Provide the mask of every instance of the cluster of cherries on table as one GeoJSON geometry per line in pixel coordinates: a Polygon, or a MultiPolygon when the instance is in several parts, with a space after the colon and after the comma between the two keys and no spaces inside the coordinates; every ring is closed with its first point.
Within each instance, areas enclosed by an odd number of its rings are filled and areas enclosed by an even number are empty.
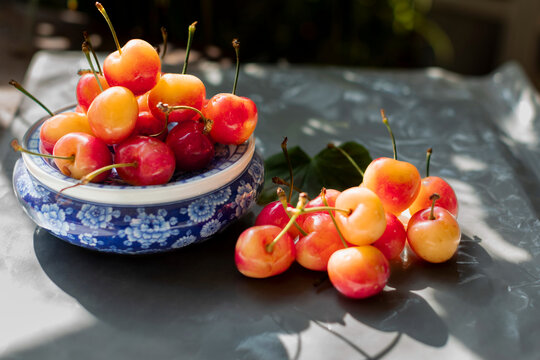
{"type": "MultiPolygon", "coordinates": [[[[241,145],[252,135],[257,123],[257,107],[251,99],[235,95],[239,67],[238,58],[238,40],[232,41],[237,55],[236,77],[232,93],[220,93],[206,100],[206,87],[197,76],[186,74],[189,50],[195,29],[195,22],[189,28],[188,47],[182,73],[161,73],[161,57],[154,47],[144,40],[132,39],[121,48],[106,11],[101,4],[96,3],[96,7],[102,13],[110,27],[118,49],[105,58],[102,71],[95,55],[98,71],[94,67],[90,57],[91,44],[86,34],[83,49],[92,70],[82,73],[76,87],[77,106],[75,110],[54,115],[47,109],[51,115],[40,128],[41,152],[52,156],[56,165],[61,172],[84,183],[101,182],[110,177],[113,167],[123,182],[133,185],[157,185],[167,183],[176,171],[192,171],[205,168],[215,156],[214,143],[241,145]]],[[[15,150],[23,150],[18,144],[14,143],[15,150]]],[[[162,29],[165,45],[167,32],[162,29]]]]}
{"type": "Polygon", "coordinates": [[[235,251],[236,266],[241,273],[249,277],[264,278],[280,274],[289,268],[295,261],[307,269],[318,271],[327,271],[330,281],[339,292],[350,298],[367,298],[382,291],[390,276],[389,260],[398,259],[407,245],[419,258],[432,263],[440,263],[451,259],[457,250],[462,235],[457,220],[458,204],[455,192],[445,179],[435,176],[429,176],[429,162],[432,150],[428,150],[426,172],[426,177],[422,178],[414,164],[397,160],[395,141],[385,114],[382,110],[383,121],[389,130],[394,146],[394,158],[381,157],[373,160],[363,172],[356,164],[364,179],[360,185],[341,191],[323,188],[319,196],[309,201],[305,193],[300,193],[297,207],[290,205],[283,189],[278,188],[278,201],[271,202],[262,209],[253,226],[244,231],[237,240],[235,251]]]}

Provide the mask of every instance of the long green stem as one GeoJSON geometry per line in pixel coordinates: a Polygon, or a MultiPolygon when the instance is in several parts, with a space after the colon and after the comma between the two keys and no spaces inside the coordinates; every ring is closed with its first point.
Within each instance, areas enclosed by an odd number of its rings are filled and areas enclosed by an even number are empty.
{"type": "MultiPolygon", "coordinates": [[[[290,188],[291,186],[291,184],[285,180],[279,177],[273,177],[272,180],[273,183],[277,185],[282,185],[286,186],[290,188]]],[[[299,193],[303,191],[302,190],[296,186],[293,186],[293,189],[299,193]]]]}
{"type": "Polygon", "coordinates": [[[163,50],[161,54],[161,60],[163,60],[165,56],[166,55],[168,42],[167,43],[168,35],[167,31],[165,27],[161,27],[161,31],[163,42],[163,50]]]}
{"type": "Polygon", "coordinates": [[[387,128],[388,131],[391,137],[393,149],[394,159],[397,160],[397,150],[395,138],[390,126],[388,119],[385,114],[384,110],[382,109],[380,110],[381,114],[383,121],[383,122],[387,128]]]}
{"type": "Polygon", "coordinates": [[[172,111],[177,110],[190,110],[194,111],[200,115],[201,119],[204,123],[204,128],[203,133],[208,134],[211,130],[213,126],[213,120],[210,119],[204,116],[202,112],[198,109],[194,107],[183,105],[170,106],[166,104],[159,102],[156,106],[157,106],[157,108],[163,112],[168,116],[172,111]]]}
{"type": "MultiPolygon", "coordinates": [[[[341,241],[345,248],[349,247],[348,246],[340,230],[333,214],[329,209],[328,213],[330,216],[339,236],[341,241]]],[[[328,200],[327,202],[326,195],[326,190],[324,187],[321,192],[321,197],[323,201],[323,204],[327,207],[329,207],[328,200]]]]}
{"type": "Polygon", "coordinates": [[[347,159],[358,172],[362,177],[364,176],[364,172],[359,166],[353,158],[343,149],[339,147],[334,145],[333,143],[330,143],[326,146],[331,149],[335,149],[339,151],[342,155],[346,157],[347,159]]]}
{"type": "Polygon", "coordinates": [[[188,40],[186,48],[186,54],[184,63],[182,71],[182,74],[186,74],[187,70],[192,41],[196,28],[196,26],[197,22],[195,21],[189,26],[188,33],[188,40]]]}
{"type": "Polygon", "coordinates": [[[302,212],[307,202],[307,197],[305,193],[301,193],[299,196],[299,200],[295,209],[295,211],[286,225],[281,231],[273,240],[273,241],[266,245],[266,250],[268,253],[272,253],[275,245],[281,238],[290,228],[294,223],[296,219],[302,212]]]}
{"type": "MultiPolygon", "coordinates": [[[[287,213],[288,205],[287,198],[283,189],[282,188],[278,188],[277,190],[278,198],[281,203],[283,207],[285,212],[289,218],[290,220],[291,216],[287,213]]],[[[302,236],[306,236],[307,234],[295,220],[294,225],[298,230],[299,230],[302,235],[302,236]]]]}
{"type": "Polygon", "coordinates": [[[236,67],[235,76],[232,93],[234,95],[236,94],[237,82],[238,82],[240,65],[239,55],[239,51],[240,43],[237,39],[233,39],[232,44],[235,50],[236,56],[236,67]]]}
{"type": "Polygon", "coordinates": [[[101,14],[102,14],[106,21],[110,29],[112,34],[118,51],[121,56],[122,53],[121,48],[115,31],[111,21],[104,7],[98,2],[96,2],[95,5],[101,14]]]}
{"type": "Polygon", "coordinates": [[[11,146],[15,152],[16,151],[26,153],[30,155],[33,155],[42,157],[46,158],[63,160],[74,161],[75,157],[74,155],[70,156],[60,156],[45,154],[34,152],[23,148],[15,138],[11,142],[11,146]]]}
{"type": "Polygon", "coordinates": [[[292,197],[294,186],[294,180],[292,164],[288,153],[287,146],[287,141],[288,141],[287,137],[285,137],[281,144],[281,147],[286,160],[289,172],[290,180],[290,185],[289,189],[288,202],[290,202],[292,197]]]}
{"type": "Polygon", "coordinates": [[[18,90],[27,96],[43,108],[49,115],[54,116],[54,113],[51,111],[42,103],[25,89],[23,88],[21,84],[14,80],[9,80],[9,84],[13,86],[18,90]]]}
{"type": "Polygon", "coordinates": [[[82,45],[82,49],[89,64],[93,74],[95,78],[101,92],[103,92],[103,88],[98,76],[97,72],[95,70],[90,57],[89,52],[89,47],[87,42],[85,40],[82,45]]]}
{"type": "Polygon", "coordinates": [[[84,30],[83,35],[84,39],[87,43],[90,50],[96,63],[97,68],[100,75],[103,75],[102,69],[101,69],[99,61],[97,57],[97,55],[93,48],[92,44],[87,32],[85,31],[84,30]]]}
{"type": "Polygon", "coordinates": [[[430,163],[430,161],[432,153],[432,148],[430,148],[427,150],[426,157],[426,177],[429,177],[430,163]]]}

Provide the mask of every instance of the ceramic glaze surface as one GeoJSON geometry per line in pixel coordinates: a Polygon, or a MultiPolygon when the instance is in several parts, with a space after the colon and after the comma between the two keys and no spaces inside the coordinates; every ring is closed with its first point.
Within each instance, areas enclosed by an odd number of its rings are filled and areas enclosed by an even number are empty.
{"type": "Polygon", "coordinates": [[[61,195],[40,183],[30,174],[22,160],[18,160],[15,166],[13,175],[15,192],[26,213],[39,225],[58,237],[73,244],[92,249],[106,252],[134,254],[160,252],[182,247],[206,240],[222,230],[235,220],[244,215],[255,201],[264,180],[263,160],[256,152],[248,166],[238,178],[226,185],[200,196],[177,202],[139,206],[115,205],[84,201],[61,195]]]}

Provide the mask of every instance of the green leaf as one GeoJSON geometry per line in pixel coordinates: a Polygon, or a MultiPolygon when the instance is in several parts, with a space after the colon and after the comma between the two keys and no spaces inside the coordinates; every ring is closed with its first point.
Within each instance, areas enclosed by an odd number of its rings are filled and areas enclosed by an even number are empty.
{"type": "MultiPolygon", "coordinates": [[[[294,176],[294,186],[307,193],[310,198],[318,196],[322,187],[341,191],[354,186],[358,186],[364,178],[343,154],[339,150],[327,147],[312,158],[297,146],[288,150],[294,176]]],[[[258,200],[259,204],[263,205],[277,199],[276,190],[278,186],[282,186],[288,195],[289,190],[286,186],[273,184],[272,179],[278,177],[290,182],[288,166],[284,154],[281,152],[271,156],[265,160],[265,185],[258,200]]],[[[356,142],[348,142],[338,146],[349,154],[361,169],[365,169],[372,160],[367,149],[356,142]]],[[[298,194],[295,190],[295,199],[298,194]]]]}

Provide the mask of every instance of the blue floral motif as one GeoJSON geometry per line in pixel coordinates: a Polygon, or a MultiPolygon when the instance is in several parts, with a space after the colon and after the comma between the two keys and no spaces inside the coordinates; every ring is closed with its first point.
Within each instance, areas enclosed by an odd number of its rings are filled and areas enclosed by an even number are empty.
{"type": "Polygon", "coordinates": [[[113,217],[117,219],[120,215],[120,210],[115,210],[111,207],[98,206],[94,205],[87,204],[83,204],[80,211],[76,215],[77,219],[81,220],[82,224],[89,227],[93,229],[106,228],[113,217]]]}
{"type": "Polygon", "coordinates": [[[103,241],[98,241],[96,237],[92,234],[84,233],[85,234],[80,234],[78,237],[79,242],[84,245],[92,247],[96,247],[98,245],[103,245],[103,241]]]}
{"type": "Polygon", "coordinates": [[[20,194],[24,197],[29,196],[35,199],[39,199],[44,197],[48,195],[48,190],[44,188],[45,187],[39,185],[35,185],[30,181],[19,181],[21,182],[17,183],[17,188],[20,194]]]}
{"type": "Polygon", "coordinates": [[[246,183],[242,181],[240,186],[237,189],[237,194],[235,198],[235,203],[236,211],[235,215],[238,217],[244,214],[244,213],[249,207],[254,199],[256,192],[250,183],[246,183]]]}
{"type": "Polygon", "coordinates": [[[190,204],[187,210],[187,213],[190,219],[196,223],[201,223],[210,219],[214,215],[215,211],[215,205],[210,199],[205,197],[195,201],[190,204]]]}
{"type": "Polygon", "coordinates": [[[229,199],[232,193],[231,189],[232,188],[228,187],[226,188],[221,190],[209,196],[214,204],[215,205],[221,205],[226,203],[229,199]]]}
{"type": "Polygon", "coordinates": [[[263,164],[261,162],[255,161],[254,161],[248,171],[248,173],[252,176],[253,180],[258,181],[259,181],[264,178],[262,177],[264,170],[263,164]]]}
{"type": "Polygon", "coordinates": [[[186,231],[186,235],[179,238],[170,246],[173,248],[180,248],[188,245],[194,243],[197,239],[197,237],[193,235],[191,230],[186,231]]]}
{"type": "Polygon", "coordinates": [[[43,204],[37,214],[38,220],[42,223],[44,227],[50,230],[55,233],[59,234],[63,236],[67,236],[70,227],[66,220],[66,214],[68,215],[72,213],[73,209],[72,208],[68,208],[64,210],[60,209],[57,204],[43,204]]]}
{"type": "Polygon", "coordinates": [[[201,230],[200,235],[200,236],[204,238],[209,237],[213,235],[218,232],[221,228],[222,224],[219,220],[215,219],[213,219],[204,225],[201,230]]]}
{"type": "Polygon", "coordinates": [[[129,226],[123,230],[119,230],[118,236],[128,238],[124,241],[124,245],[131,246],[135,243],[139,243],[142,249],[147,249],[152,245],[157,243],[160,246],[166,246],[168,237],[180,234],[179,230],[171,228],[178,223],[177,217],[172,217],[166,220],[167,211],[163,209],[159,209],[156,214],[146,214],[144,207],[137,209],[138,214],[136,218],[125,217],[130,219],[129,226]]]}

